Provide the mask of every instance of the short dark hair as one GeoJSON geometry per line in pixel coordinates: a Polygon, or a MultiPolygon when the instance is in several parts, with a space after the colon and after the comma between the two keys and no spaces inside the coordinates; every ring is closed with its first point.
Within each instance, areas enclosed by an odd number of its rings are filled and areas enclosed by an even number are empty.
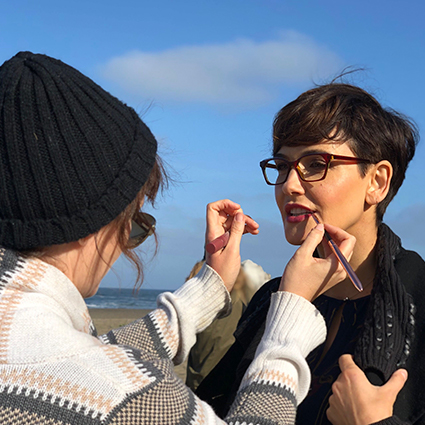
{"type": "MultiPolygon", "coordinates": [[[[387,207],[396,194],[404,179],[409,162],[413,158],[419,138],[419,134],[415,124],[412,120],[400,113],[388,108],[383,108],[375,98],[363,89],[353,85],[341,83],[331,83],[316,87],[303,93],[296,99],[285,106],[276,114],[273,125],[273,151],[274,155],[284,146],[312,145],[326,140],[339,142],[347,142],[356,156],[369,160],[373,163],[377,163],[382,160],[387,160],[392,164],[394,172],[387,197],[377,205],[377,224],[381,222],[387,207]]],[[[360,171],[365,174],[369,164],[359,164],[360,171]]]]}

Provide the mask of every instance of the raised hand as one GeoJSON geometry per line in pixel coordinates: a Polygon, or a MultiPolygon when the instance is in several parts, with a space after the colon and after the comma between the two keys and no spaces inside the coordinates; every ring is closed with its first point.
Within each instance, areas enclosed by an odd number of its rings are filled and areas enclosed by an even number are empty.
{"type": "Polygon", "coordinates": [[[213,254],[206,253],[206,263],[210,266],[221,276],[228,291],[231,292],[239,271],[241,262],[240,253],[240,246],[241,238],[244,233],[258,234],[258,229],[259,225],[250,217],[244,214],[239,204],[227,199],[208,204],[207,209],[206,245],[229,230],[230,235],[226,246],[213,254]]]}

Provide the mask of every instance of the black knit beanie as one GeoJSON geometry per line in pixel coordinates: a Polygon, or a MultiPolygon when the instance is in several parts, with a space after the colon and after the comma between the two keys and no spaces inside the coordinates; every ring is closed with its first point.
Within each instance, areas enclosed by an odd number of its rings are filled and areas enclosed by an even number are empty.
{"type": "Polygon", "coordinates": [[[94,233],[117,217],[134,199],[146,181],[155,162],[157,145],[155,138],[134,110],[115,98],[77,70],[60,61],[44,55],[27,52],[21,52],[0,66],[0,245],[7,248],[23,250],[71,242],[94,233]]]}

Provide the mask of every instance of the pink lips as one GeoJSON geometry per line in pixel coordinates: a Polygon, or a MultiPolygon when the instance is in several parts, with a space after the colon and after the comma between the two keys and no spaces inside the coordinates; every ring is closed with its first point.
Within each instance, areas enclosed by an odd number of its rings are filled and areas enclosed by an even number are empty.
{"type": "Polygon", "coordinates": [[[309,218],[313,212],[312,210],[301,205],[297,204],[287,204],[285,207],[285,211],[287,214],[286,220],[290,223],[299,223],[309,218]]]}

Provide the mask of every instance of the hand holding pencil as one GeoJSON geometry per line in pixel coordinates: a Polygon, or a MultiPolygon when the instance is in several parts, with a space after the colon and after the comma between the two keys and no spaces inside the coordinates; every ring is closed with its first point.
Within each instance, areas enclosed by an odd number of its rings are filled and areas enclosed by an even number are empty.
{"type": "MultiPolygon", "coordinates": [[[[346,267],[340,263],[340,259],[330,248],[328,255],[324,258],[316,257],[314,253],[318,245],[323,242],[325,235],[325,228],[324,224],[320,223],[310,231],[304,241],[294,254],[286,266],[280,283],[279,290],[294,293],[305,298],[309,301],[312,301],[347,277],[347,272],[346,267]]],[[[326,225],[326,230],[340,253],[340,255],[350,259],[356,242],[355,237],[335,226],[326,225]]]]}
{"type": "MultiPolygon", "coordinates": [[[[324,235],[327,242],[329,246],[347,273],[349,278],[358,291],[363,291],[363,287],[361,282],[357,276],[349,263],[336,244],[332,239],[327,231],[325,229],[324,235]]],[[[315,214],[311,214],[314,220],[318,225],[320,223],[318,219],[315,214]]]]}

